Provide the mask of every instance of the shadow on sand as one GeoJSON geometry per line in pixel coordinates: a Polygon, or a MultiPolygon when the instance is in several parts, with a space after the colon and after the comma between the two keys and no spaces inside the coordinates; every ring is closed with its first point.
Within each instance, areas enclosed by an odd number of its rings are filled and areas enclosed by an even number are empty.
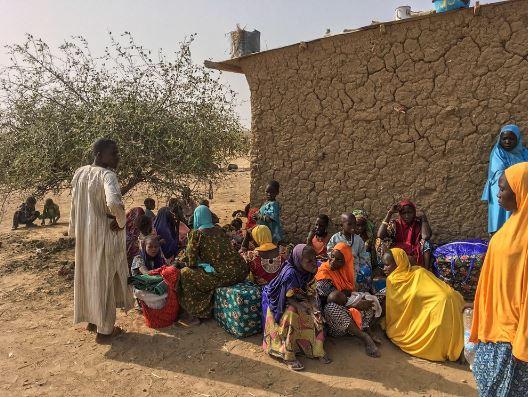
{"type": "Polygon", "coordinates": [[[435,372],[424,369],[412,364],[413,358],[403,353],[389,342],[385,340],[381,350],[383,356],[379,360],[367,357],[361,344],[353,338],[328,339],[326,346],[327,353],[335,361],[327,366],[315,360],[301,359],[306,367],[305,372],[294,372],[266,355],[260,348],[261,334],[241,341],[226,334],[211,321],[194,330],[171,327],[153,335],[134,332],[128,332],[113,343],[106,354],[106,358],[126,363],[134,363],[150,368],[184,374],[214,381],[224,382],[241,387],[254,388],[269,392],[283,394],[292,389],[304,395],[303,390],[326,390],[337,396],[369,396],[380,397],[384,395],[371,390],[345,386],[355,379],[361,379],[380,384],[392,393],[406,394],[410,392],[423,393],[431,389],[441,393],[460,396],[475,395],[475,390],[466,384],[447,379],[435,372]],[[316,380],[318,374],[324,374],[333,377],[331,384],[316,380]],[[249,354],[251,358],[236,354],[240,345],[244,356],[249,354]],[[226,348],[226,343],[232,347],[226,348]]]}

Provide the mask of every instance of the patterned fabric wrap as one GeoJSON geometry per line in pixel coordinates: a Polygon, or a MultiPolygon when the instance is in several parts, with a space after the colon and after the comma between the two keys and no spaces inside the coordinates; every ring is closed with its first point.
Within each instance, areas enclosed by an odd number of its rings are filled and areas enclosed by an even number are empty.
{"type": "Polygon", "coordinates": [[[468,0],[467,2],[460,0],[434,0],[433,3],[434,3],[435,11],[438,13],[464,8],[468,8],[470,3],[468,0]]]}
{"type": "Polygon", "coordinates": [[[246,281],[229,287],[217,288],[215,292],[214,305],[214,319],[229,333],[238,338],[246,337],[262,332],[261,288],[254,284],[246,281]]]}
{"type": "Polygon", "coordinates": [[[178,316],[180,306],[177,294],[175,288],[180,276],[180,270],[173,266],[163,266],[160,268],[149,272],[150,275],[161,275],[168,288],[167,293],[168,293],[166,305],[159,309],[150,308],[142,301],[140,301],[145,322],[148,327],[153,328],[162,328],[170,326],[175,322],[178,316]]]}
{"type": "Polygon", "coordinates": [[[435,275],[448,284],[463,295],[464,299],[468,301],[473,301],[474,299],[482,266],[488,246],[488,242],[483,240],[464,240],[446,244],[437,248],[434,252],[435,261],[433,267],[435,275]]]}
{"type": "Polygon", "coordinates": [[[528,394],[528,363],[515,359],[512,353],[512,346],[508,343],[486,343],[478,342],[473,369],[473,373],[476,381],[478,392],[480,397],[526,397],[528,394]]]}
{"type": "Polygon", "coordinates": [[[263,350],[270,355],[281,358],[284,360],[291,361],[296,359],[296,354],[301,354],[308,358],[325,357],[324,344],[325,337],[323,327],[314,321],[313,313],[309,314],[297,311],[291,304],[285,310],[278,324],[275,322],[274,315],[268,307],[266,314],[263,342],[263,350]]]}

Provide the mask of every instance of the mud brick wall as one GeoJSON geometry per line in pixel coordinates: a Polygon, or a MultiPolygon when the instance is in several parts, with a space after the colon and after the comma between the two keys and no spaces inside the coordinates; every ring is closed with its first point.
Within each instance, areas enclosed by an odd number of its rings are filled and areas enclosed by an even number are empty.
{"type": "Polygon", "coordinates": [[[283,223],[289,241],[303,240],[318,213],[326,213],[336,220],[341,212],[359,208],[365,208],[378,224],[392,203],[402,198],[411,198],[428,214],[436,242],[486,235],[487,210],[480,197],[486,178],[489,153],[503,123],[516,122],[525,131],[528,124],[528,1],[519,0],[483,6],[475,17],[472,9],[399,22],[283,48],[240,59],[240,65],[247,78],[251,92],[253,145],[251,201],[255,206],[263,201],[266,182],[276,178],[281,184],[280,200],[283,210],[283,223]]]}

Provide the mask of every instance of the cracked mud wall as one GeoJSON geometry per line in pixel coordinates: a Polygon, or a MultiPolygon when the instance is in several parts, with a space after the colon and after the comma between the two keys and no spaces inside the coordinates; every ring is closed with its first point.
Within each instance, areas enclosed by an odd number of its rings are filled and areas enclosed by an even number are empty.
{"type": "Polygon", "coordinates": [[[251,203],[258,206],[263,200],[266,181],[276,178],[281,184],[282,217],[288,241],[304,240],[318,213],[326,213],[335,221],[341,212],[359,208],[367,210],[378,225],[391,204],[403,198],[410,198],[428,214],[436,242],[486,235],[487,208],[480,198],[486,177],[489,153],[503,123],[516,122],[525,132],[528,125],[528,1],[516,1],[484,6],[476,17],[471,10],[450,13],[396,23],[268,52],[241,60],[242,69],[247,77],[251,92],[253,143],[251,203]]]}

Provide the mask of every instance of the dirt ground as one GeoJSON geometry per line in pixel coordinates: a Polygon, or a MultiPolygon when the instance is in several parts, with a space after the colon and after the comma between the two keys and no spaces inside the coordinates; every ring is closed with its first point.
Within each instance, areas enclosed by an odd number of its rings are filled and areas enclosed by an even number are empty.
{"type": "MultiPolygon", "coordinates": [[[[118,324],[126,329],[126,333],[116,339],[112,345],[96,345],[93,336],[84,330],[84,324],[73,326],[73,295],[71,266],[74,256],[72,242],[63,236],[67,229],[69,202],[68,194],[64,193],[58,199],[63,216],[58,226],[10,232],[10,217],[19,200],[13,199],[0,226],[0,396],[195,396],[209,397],[232,396],[306,396],[310,395],[355,396],[476,396],[475,386],[470,370],[457,364],[438,364],[410,357],[386,340],[381,348],[382,359],[368,358],[359,342],[351,338],[329,339],[326,345],[328,354],[334,361],[329,365],[305,359],[306,372],[295,373],[261,351],[259,335],[239,341],[228,335],[212,320],[192,329],[175,326],[158,331],[147,328],[138,312],[118,313],[118,324]]],[[[247,161],[240,161],[240,171],[230,174],[223,184],[217,188],[210,207],[225,221],[234,209],[241,208],[248,202],[249,186],[249,170],[247,161]]],[[[145,195],[140,190],[127,200],[127,206],[140,205],[145,195]]]]}

